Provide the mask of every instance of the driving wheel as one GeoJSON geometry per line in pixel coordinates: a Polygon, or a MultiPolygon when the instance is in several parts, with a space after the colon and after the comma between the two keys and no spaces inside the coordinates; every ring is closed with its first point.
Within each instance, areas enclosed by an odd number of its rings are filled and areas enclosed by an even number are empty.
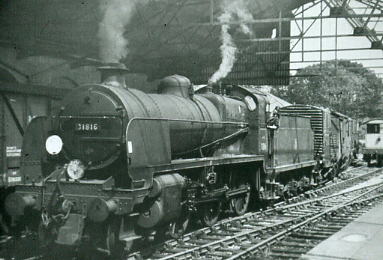
{"type": "Polygon", "coordinates": [[[169,234],[171,237],[176,239],[181,237],[185,232],[188,227],[190,220],[190,213],[186,213],[183,217],[182,214],[179,218],[173,221],[169,224],[169,234]]]}

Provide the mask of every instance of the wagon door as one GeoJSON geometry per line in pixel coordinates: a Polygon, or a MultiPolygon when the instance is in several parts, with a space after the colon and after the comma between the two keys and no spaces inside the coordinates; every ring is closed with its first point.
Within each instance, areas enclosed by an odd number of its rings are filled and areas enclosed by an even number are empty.
{"type": "Polygon", "coordinates": [[[341,151],[341,126],[339,118],[333,117],[331,119],[330,142],[330,150],[331,158],[335,160],[339,160],[340,159],[341,151]]]}
{"type": "Polygon", "coordinates": [[[3,105],[2,126],[2,138],[3,142],[2,146],[3,152],[3,162],[4,164],[3,169],[5,185],[10,185],[17,184],[21,179],[13,176],[17,174],[20,164],[20,160],[22,141],[24,130],[26,124],[25,119],[25,100],[23,96],[14,94],[8,94],[2,93],[0,97],[3,105]]]}

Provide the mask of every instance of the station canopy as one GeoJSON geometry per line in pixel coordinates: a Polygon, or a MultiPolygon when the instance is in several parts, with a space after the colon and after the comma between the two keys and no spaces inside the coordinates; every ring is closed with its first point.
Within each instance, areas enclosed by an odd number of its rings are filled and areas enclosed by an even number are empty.
{"type": "MultiPolygon", "coordinates": [[[[222,12],[221,0],[135,0],[141,3],[135,7],[134,14],[125,28],[124,36],[129,41],[128,54],[123,61],[132,73],[144,73],[152,80],[171,74],[182,74],[188,76],[196,83],[205,83],[213,72],[217,70],[221,61],[221,25],[217,19],[222,12]]],[[[17,49],[19,58],[31,56],[52,56],[71,60],[73,66],[96,65],[100,62],[99,48],[100,42],[98,36],[99,24],[103,18],[100,0],[2,0],[0,12],[0,45],[17,49]]],[[[251,37],[239,32],[237,21],[230,25],[230,32],[239,50],[234,68],[226,79],[228,83],[268,85],[288,84],[289,68],[289,40],[269,42],[265,41],[259,42],[245,41],[251,38],[271,38],[276,29],[278,35],[286,37],[290,36],[290,23],[284,21],[282,25],[274,22],[252,22],[248,24],[255,33],[251,37]],[[282,50],[284,54],[277,54],[277,50],[282,50]],[[266,52],[274,53],[267,56],[266,52]],[[280,33],[277,28],[283,28],[280,33]],[[256,55],[261,52],[265,55],[256,55]]],[[[313,0],[249,0],[251,6],[248,10],[256,20],[291,16],[292,10],[313,0]]]]}

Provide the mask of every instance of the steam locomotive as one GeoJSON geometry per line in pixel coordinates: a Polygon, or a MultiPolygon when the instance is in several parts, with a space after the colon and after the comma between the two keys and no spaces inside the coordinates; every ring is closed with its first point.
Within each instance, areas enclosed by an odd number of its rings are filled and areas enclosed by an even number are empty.
{"type": "Polygon", "coordinates": [[[232,214],[241,215],[248,211],[249,205],[293,195],[334,177],[337,172],[346,167],[351,156],[352,119],[324,108],[293,105],[277,109],[272,114],[270,101],[267,95],[251,87],[239,86],[206,86],[195,88],[186,77],[176,75],[164,78],[159,85],[157,94],[147,94],[126,86],[124,75],[126,69],[118,64],[100,68],[102,83],[78,87],[65,97],[59,110],[49,117],[37,117],[30,123],[25,133],[22,153],[21,172],[22,183],[6,199],[6,210],[20,226],[37,230],[43,244],[48,242],[69,246],[78,246],[85,243],[110,255],[119,255],[136,241],[140,241],[153,234],[168,234],[176,238],[184,232],[192,216],[196,215],[204,225],[211,226],[218,220],[221,212],[228,211],[232,214]]]}

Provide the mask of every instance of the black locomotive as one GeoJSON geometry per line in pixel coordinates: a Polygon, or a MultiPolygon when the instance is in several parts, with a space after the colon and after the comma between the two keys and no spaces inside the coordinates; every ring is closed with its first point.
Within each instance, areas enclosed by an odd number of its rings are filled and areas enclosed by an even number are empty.
{"type": "Polygon", "coordinates": [[[268,96],[254,88],[239,86],[206,86],[195,88],[186,77],[175,75],[163,79],[158,87],[158,94],[147,94],[135,89],[126,87],[123,74],[126,70],[120,66],[102,67],[102,83],[79,87],[67,95],[58,111],[51,116],[35,118],[30,124],[25,134],[22,153],[21,174],[23,184],[16,187],[16,191],[6,198],[6,211],[15,219],[15,223],[37,229],[43,243],[49,241],[60,245],[75,246],[81,245],[85,240],[93,247],[111,254],[119,254],[136,240],[141,240],[155,233],[163,234],[164,230],[176,238],[185,230],[191,215],[198,216],[203,225],[213,225],[224,210],[240,216],[247,211],[250,203],[261,201],[273,201],[283,196],[289,196],[316,185],[325,178],[330,178],[351,159],[351,127],[352,120],[342,115],[324,109],[307,106],[293,106],[277,109],[272,113],[268,96]],[[33,214],[38,216],[34,222],[30,218],[33,214]]]}

